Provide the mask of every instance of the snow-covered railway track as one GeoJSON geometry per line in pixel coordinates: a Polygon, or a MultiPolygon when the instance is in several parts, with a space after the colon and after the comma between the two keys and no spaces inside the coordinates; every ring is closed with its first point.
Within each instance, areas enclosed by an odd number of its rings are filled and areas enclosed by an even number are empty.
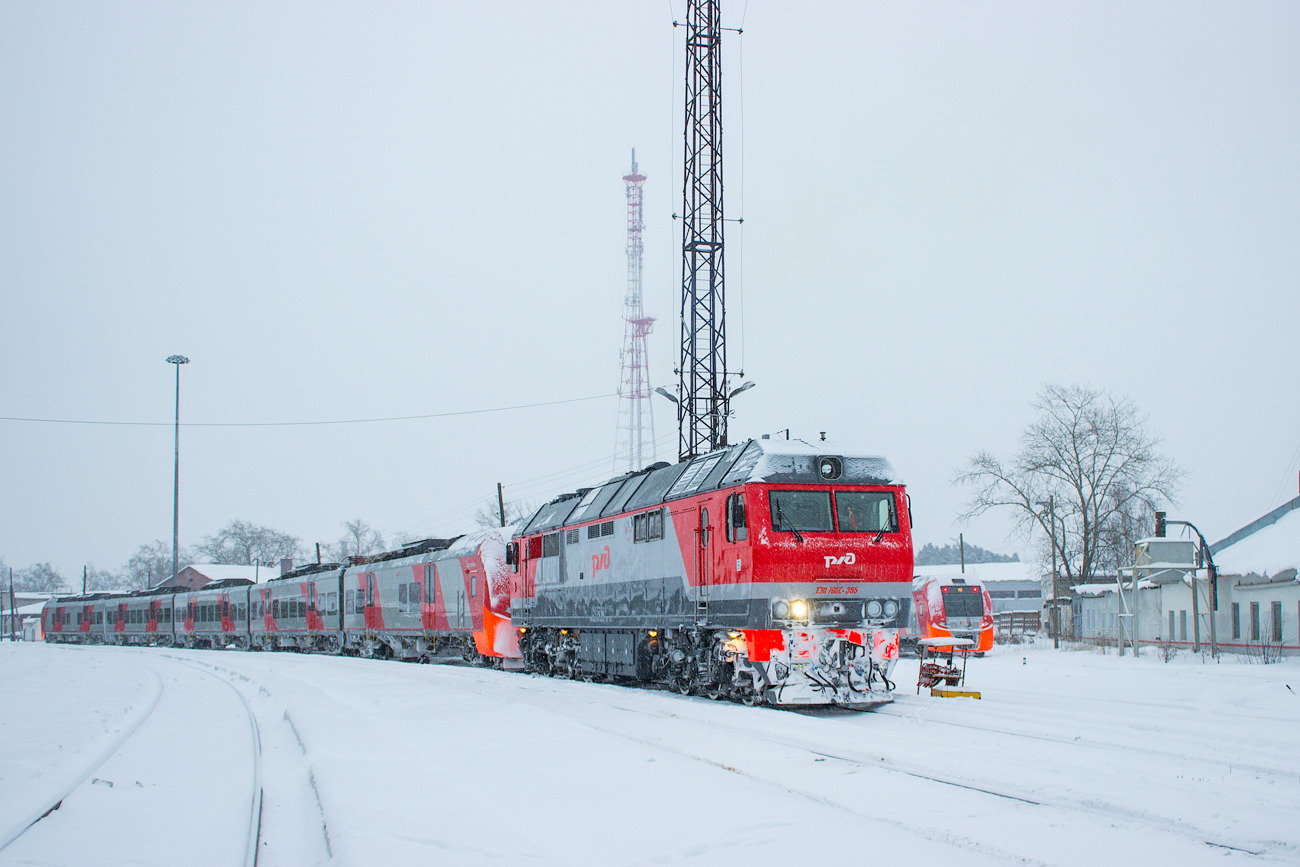
{"type": "Polygon", "coordinates": [[[39,796],[35,803],[28,805],[25,811],[11,814],[0,832],[0,852],[2,852],[34,827],[36,823],[55,812],[72,793],[92,779],[97,770],[113,757],[152,715],[162,696],[164,689],[162,681],[155,672],[149,671],[155,681],[144,706],[126,724],[117,736],[102,744],[83,761],[61,769],[63,781],[53,793],[39,796]]]}
{"type": "Polygon", "coordinates": [[[261,800],[260,745],[256,718],[238,691],[215,686],[220,679],[196,667],[135,652],[131,663],[149,674],[153,687],[144,706],[85,762],[64,771],[65,786],[45,804],[30,809],[37,815],[1,839],[0,864],[203,864],[215,867],[251,867],[257,863],[261,800]],[[194,816],[203,815],[203,851],[194,854],[194,816]],[[117,836],[117,828],[139,828],[142,815],[148,817],[148,831],[117,836]],[[237,736],[243,726],[248,740],[237,736]]]}
{"type": "MultiPolygon", "coordinates": [[[[772,711],[716,713],[724,708],[695,699],[680,699],[671,710],[632,706],[610,690],[604,711],[595,711],[594,704],[529,698],[526,703],[578,721],[589,728],[724,770],[865,819],[884,820],[922,838],[1008,862],[1039,863],[1028,852],[1008,850],[1002,841],[1015,840],[1015,833],[957,835],[918,823],[917,804],[952,804],[955,789],[966,808],[982,810],[981,799],[991,798],[1017,805],[1010,809],[1019,821],[1048,826],[1090,826],[1138,845],[1154,831],[1189,857],[1231,850],[1282,863],[1295,863],[1294,848],[1273,839],[1244,838],[1207,822],[1187,821],[1162,805],[1127,802],[1122,791],[1110,793],[1082,787],[1043,784],[1041,768],[1032,782],[1015,783],[987,772],[987,765],[955,763],[944,769],[941,755],[928,765],[888,757],[898,745],[896,736],[869,751],[853,746],[834,716],[803,717],[789,714],[791,724],[771,719],[772,711]],[[867,775],[870,791],[910,794],[891,803],[864,796],[862,787],[843,787],[806,773],[809,763],[820,763],[822,769],[840,768],[839,775],[867,775]],[[826,722],[825,738],[807,736],[810,729],[802,720],[826,722]]],[[[1079,763],[1114,764],[1122,748],[1111,744],[1083,744],[1062,738],[1033,738],[1080,753],[1079,763]],[[1086,755],[1089,749],[1113,754],[1104,759],[1086,755]]],[[[1171,762],[1186,758],[1170,752],[1152,750],[1150,755],[1171,762]]],[[[1023,733],[989,727],[987,732],[1015,740],[1023,733]]],[[[858,743],[876,733],[853,727],[858,743]]],[[[938,745],[947,739],[941,731],[924,735],[938,745]]],[[[1015,754],[1015,745],[1007,745],[1007,755],[1015,754]]]]}

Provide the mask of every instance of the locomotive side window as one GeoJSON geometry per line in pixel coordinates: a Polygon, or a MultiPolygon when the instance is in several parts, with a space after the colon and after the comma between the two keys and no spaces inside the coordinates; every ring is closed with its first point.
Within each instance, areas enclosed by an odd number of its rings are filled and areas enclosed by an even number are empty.
{"type": "Polygon", "coordinates": [[[745,509],[744,493],[738,493],[730,496],[727,501],[726,514],[727,519],[726,526],[727,540],[730,542],[743,541],[747,540],[747,523],[745,509]]]}
{"type": "Polygon", "coordinates": [[[859,492],[837,491],[835,496],[838,525],[840,533],[864,533],[897,532],[899,528],[895,506],[895,499],[892,492],[859,492]]]}
{"type": "Polygon", "coordinates": [[[528,555],[529,559],[538,559],[542,557],[542,539],[539,535],[528,540],[528,555]]]}
{"type": "Polygon", "coordinates": [[[544,558],[558,556],[560,552],[559,533],[545,534],[542,538],[542,547],[541,556],[544,558]]]}
{"type": "Polygon", "coordinates": [[[769,493],[773,530],[782,531],[832,532],[832,523],[829,491],[808,491],[774,490],[769,493]]]}
{"type": "Polygon", "coordinates": [[[634,542],[646,542],[664,538],[663,509],[658,509],[653,511],[634,516],[633,520],[634,542]]]}
{"type": "Polygon", "coordinates": [[[350,592],[345,592],[344,596],[345,608],[345,614],[353,614],[355,610],[354,607],[354,595],[350,592]]]}

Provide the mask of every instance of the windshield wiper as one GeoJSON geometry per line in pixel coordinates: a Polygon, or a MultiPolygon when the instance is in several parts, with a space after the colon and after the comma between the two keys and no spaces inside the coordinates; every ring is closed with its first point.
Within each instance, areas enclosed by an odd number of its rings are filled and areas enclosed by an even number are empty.
{"type": "Polygon", "coordinates": [[[802,544],[804,539],[797,528],[792,525],[787,528],[785,525],[786,520],[782,509],[778,500],[777,507],[777,516],[778,520],[782,525],[781,529],[788,529],[793,532],[798,542],[802,544]]]}

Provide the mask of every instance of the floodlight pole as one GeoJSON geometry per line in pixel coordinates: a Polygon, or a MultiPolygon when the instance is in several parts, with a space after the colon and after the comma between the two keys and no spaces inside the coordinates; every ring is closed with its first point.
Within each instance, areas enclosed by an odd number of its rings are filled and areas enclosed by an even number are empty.
{"type": "Polygon", "coordinates": [[[178,535],[179,521],[178,517],[179,461],[179,370],[181,365],[189,363],[189,359],[181,355],[172,355],[165,360],[176,366],[175,402],[174,445],[174,486],[173,541],[172,551],[173,566],[171,577],[175,582],[178,572],[178,535]]]}

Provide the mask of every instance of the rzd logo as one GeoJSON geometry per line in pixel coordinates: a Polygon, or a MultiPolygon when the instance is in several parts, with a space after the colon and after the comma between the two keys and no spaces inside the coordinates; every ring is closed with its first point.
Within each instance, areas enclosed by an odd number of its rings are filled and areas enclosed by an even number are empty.
{"type": "Polygon", "coordinates": [[[840,557],[836,557],[831,555],[826,555],[824,558],[826,567],[828,568],[834,565],[853,565],[855,562],[855,554],[852,552],[848,552],[840,557]]]}
{"type": "Polygon", "coordinates": [[[605,546],[602,553],[592,555],[592,567],[593,575],[602,569],[607,570],[610,568],[610,551],[608,546],[605,546]]]}

